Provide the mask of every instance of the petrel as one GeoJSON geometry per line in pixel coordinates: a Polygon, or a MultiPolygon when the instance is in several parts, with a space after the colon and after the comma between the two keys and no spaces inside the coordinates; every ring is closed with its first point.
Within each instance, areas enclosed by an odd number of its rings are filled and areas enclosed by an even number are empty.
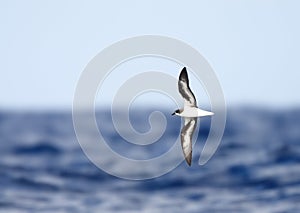
{"type": "Polygon", "coordinates": [[[178,86],[179,92],[183,98],[184,100],[184,106],[182,109],[178,109],[171,115],[177,115],[183,117],[184,122],[183,126],[181,130],[181,143],[184,156],[186,161],[189,166],[191,166],[192,156],[192,137],[197,124],[197,118],[199,117],[210,116],[214,115],[214,113],[200,109],[197,107],[196,99],[194,95],[189,86],[189,81],[187,72],[186,67],[184,67],[181,72],[179,76],[178,86]]]}

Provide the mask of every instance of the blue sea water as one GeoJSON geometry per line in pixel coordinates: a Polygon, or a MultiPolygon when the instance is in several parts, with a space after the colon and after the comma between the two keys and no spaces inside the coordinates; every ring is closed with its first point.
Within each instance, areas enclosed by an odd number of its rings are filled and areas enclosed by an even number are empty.
{"type": "MultiPolygon", "coordinates": [[[[138,181],[125,180],[109,175],[92,164],[84,154],[76,138],[70,112],[23,112],[1,111],[0,119],[0,212],[252,212],[300,212],[300,109],[277,110],[250,108],[236,108],[228,110],[226,129],[221,145],[211,160],[202,167],[197,164],[203,141],[209,132],[210,119],[206,118],[201,121],[199,139],[194,150],[193,163],[191,168],[184,162],[168,174],[150,180],[138,181]]],[[[172,146],[172,138],[180,132],[180,118],[170,117],[170,112],[165,111],[168,124],[165,134],[158,142],[148,147],[138,148],[127,143],[117,134],[112,125],[109,111],[104,110],[97,113],[97,120],[106,121],[103,130],[113,149],[129,157],[144,158],[137,153],[142,152],[149,156],[158,156],[172,146]]],[[[131,120],[134,127],[142,132],[148,129],[147,117],[142,109],[139,113],[131,114],[131,120]]]]}

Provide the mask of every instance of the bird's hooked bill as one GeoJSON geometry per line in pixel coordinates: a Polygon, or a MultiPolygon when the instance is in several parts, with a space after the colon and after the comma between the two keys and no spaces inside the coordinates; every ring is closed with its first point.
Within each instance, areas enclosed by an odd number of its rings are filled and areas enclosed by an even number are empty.
{"type": "Polygon", "coordinates": [[[175,112],[173,112],[172,115],[175,115],[175,112]]]}

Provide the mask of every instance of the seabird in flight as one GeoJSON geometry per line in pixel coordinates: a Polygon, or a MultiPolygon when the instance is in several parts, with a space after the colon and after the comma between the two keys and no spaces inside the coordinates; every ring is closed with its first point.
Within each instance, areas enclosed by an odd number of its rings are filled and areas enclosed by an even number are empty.
{"type": "Polygon", "coordinates": [[[177,115],[183,117],[184,121],[184,124],[181,131],[181,143],[183,152],[185,159],[189,166],[191,166],[192,156],[192,137],[197,124],[197,117],[211,116],[215,113],[203,110],[202,110],[197,107],[196,99],[194,95],[189,86],[189,81],[187,71],[185,67],[184,67],[181,72],[179,76],[178,86],[179,92],[183,98],[184,100],[184,106],[182,109],[178,109],[171,115],[177,115]]]}

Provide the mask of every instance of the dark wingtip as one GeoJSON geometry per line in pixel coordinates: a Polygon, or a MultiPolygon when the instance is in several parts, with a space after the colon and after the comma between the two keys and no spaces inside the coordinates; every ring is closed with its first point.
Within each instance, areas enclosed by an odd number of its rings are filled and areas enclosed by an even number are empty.
{"type": "Polygon", "coordinates": [[[187,162],[188,166],[191,166],[191,161],[186,160],[188,161],[187,162]]]}
{"type": "Polygon", "coordinates": [[[188,81],[186,80],[188,80],[187,70],[185,66],[181,71],[179,78],[179,79],[184,80],[188,81]]]}
{"type": "Polygon", "coordinates": [[[192,153],[191,153],[186,157],[186,161],[189,166],[191,166],[192,160],[192,153]]]}

